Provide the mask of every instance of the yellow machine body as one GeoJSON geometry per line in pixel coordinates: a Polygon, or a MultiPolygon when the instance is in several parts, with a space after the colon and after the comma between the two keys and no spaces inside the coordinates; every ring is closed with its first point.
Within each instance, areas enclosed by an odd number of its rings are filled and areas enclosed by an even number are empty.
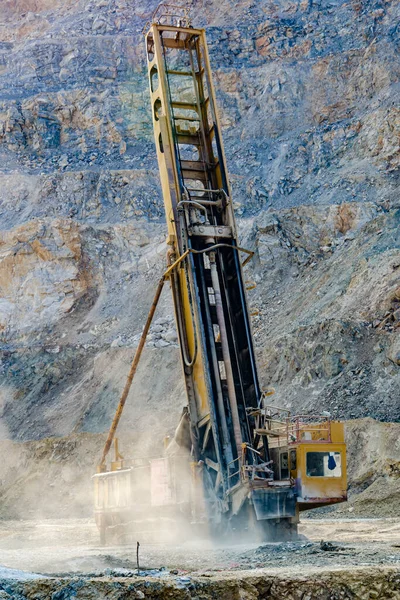
{"type": "MultiPolygon", "coordinates": [[[[334,503],[341,502],[347,499],[347,473],[346,446],[344,438],[344,423],[330,420],[329,424],[330,432],[330,441],[314,439],[310,441],[303,438],[299,443],[289,444],[289,453],[290,473],[296,484],[299,509],[303,510],[334,503]],[[328,464],[330,456],[334,458],[336,464],[336,468],[330,469],[328,464]],[[293,451],[297,453],[294,461],[293,451]]],[[[319,432],[316,425],[311,429],[303,429],[303,434],[311,433],[313,438],[317,438],[319,432]]]]}

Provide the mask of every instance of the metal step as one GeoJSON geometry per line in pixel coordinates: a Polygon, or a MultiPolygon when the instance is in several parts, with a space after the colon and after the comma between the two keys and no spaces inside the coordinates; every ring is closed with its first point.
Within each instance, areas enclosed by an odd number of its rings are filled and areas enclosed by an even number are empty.
{"type": "Polygon", "coordinates": [[[166,70],[167,75],[175,75],[189,77],[198,76],[200,73],[201,75],[204,73],[204,69],[202,69],[198,72],[193,73],[192,71],[182,71],[171,69],[167,69],[169,70],[166,70]]]}
{"type": "Polygon", "coordinates": [[[196,122],[200,122],[200,118],[196,117],[180,116],[173,116],[173,119],[176,121],[185,121],[196,122]]]}
{"type": "Polygon", "coordinates": [[[177,132],[177,138],[178,144],[191,145],[197,146],[199,147],[202,145],[200,140],[200,136],[199,133],[191,135],[192,134],[186,133],[181,133],[177,132]]]}
{"type": "Polygon", "coordinates": [[[197,104],[180,101],[173,101],[169,104],[174,108],[182,108],[192,110],[197,112],[197,104]]]}
{"type": "Polygon", "coordinates": [[[208,178],[207,174],[203,171],[199,171],[183,169],[182,171],[183,177],[186,180],[197,180],[201,181],[205,184],[207,184],[208,180],[208,178]]]}

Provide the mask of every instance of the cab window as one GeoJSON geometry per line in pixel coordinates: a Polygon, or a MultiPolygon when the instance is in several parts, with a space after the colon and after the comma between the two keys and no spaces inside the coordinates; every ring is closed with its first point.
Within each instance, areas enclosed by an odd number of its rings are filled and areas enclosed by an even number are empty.
{"type": "Polygon", "coordinates": [[[306,459],[306,474],[310,477],[341,477],[342,473],[341,464],[341,452],[307,452],[306,459]]]}

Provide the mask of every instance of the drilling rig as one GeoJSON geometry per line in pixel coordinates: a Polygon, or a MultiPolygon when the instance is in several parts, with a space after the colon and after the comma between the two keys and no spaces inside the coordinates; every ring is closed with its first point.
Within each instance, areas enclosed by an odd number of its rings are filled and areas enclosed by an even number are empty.
{"type": "Polygon", "coordinates": [[[104,542],[107,531],[125,529],[128,522],[138,524],[151,511],[159,518],[176,513],[193,525],[206,525],[215,532],[246,531],[267,539],[287,539],[296,536],[299,510],[345,501],[346,497],[346,452],[343,423],[319,416],[291,416],[289,411],[268,405],[269,393],[260,390],[243,271],[253,253],[239,245],[205,33],[204,29],[194,29],[187,9],[161,4],[146,27],[145,38],[155,142],[167,223],[167,269],[160,281],[95,477],[95,516],[104,542]],[[124,460],[116,447],[114,460],[108,469],[106,462],[139,360],[164,282],[170,281],[188,404],[175,435],[179,452],[167,452],[163,458],[124,460]]]}

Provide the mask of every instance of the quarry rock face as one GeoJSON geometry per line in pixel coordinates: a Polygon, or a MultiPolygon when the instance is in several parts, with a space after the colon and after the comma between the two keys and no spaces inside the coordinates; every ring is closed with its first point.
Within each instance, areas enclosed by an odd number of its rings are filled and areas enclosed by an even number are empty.
{"type": "Polygon", "coordinates": [[[78,299],[83,297],[89,285],[90,271],[84,263],[81,242],[77,225],[73,222],[63,221],[52,221],[48,223],[39,220],[35,220],[3,233],[0,243],[0,327],[3,334],[3,341],[28,331],[33,332],[55,323],[73,308],[78,299]]]}
{"type": "MultiPolygon", "coordinates": [[[[249,295],[262,384],[276,387],[276,403],[296,411],[328,410],[336,417],[374,416],[383,420],[398,420],[400,381],[399,326],[400,320],[399,163],[399,2],[313,2],[197,1],[193,8],[193,24],[206,27],[236,211],[243,243],[257,252],[246,276],[258,285],[249,295]]],[[[142,28],[158,2],[117,0],[4,0],[0,7],[0,324],[1,359],[0,383],[3,437],[29,439],[80,431],[104,431],[108,426],[158,280],[165,266],[165,223],[154,148],[142,28]]],[[[166,406],[165,419],[153,424],[160,429],[160,444],[166,429],[173,430],[185,400],[170,296],[166,290],[149,341],[143,383],[126,415],[129,426],[137,427],[137,410],[153,403],[166,406]]]]}

